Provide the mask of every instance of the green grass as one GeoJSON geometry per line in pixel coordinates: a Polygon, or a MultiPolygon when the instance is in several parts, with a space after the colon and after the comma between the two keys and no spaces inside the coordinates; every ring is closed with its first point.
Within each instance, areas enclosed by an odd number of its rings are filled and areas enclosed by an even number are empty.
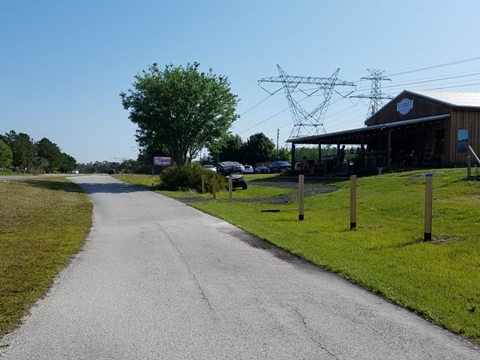
{"type": "MultiPolygon", "coordinates": [[[[200,194],[195,192],[183,191],[172,191],[158,190],[160,183],[160,179],[158,175],[117,174],[114,177],[120,180],[140,186],[157,192],[172,198],[183,199],[181,198],[208,199],[212,199],[213,195],[210,193],[200,194]]],[[[245,199],[270,197],[295,194],[295,190],[291,189],[283,189],[271,187],[259,186],[251,186],[246,190],[239,188],[233,189],[232,194],[232,199],[245,199]]],[[[268,178],[277,178],[278,176],[266,174],[257,174],[253,175],[245,175],[246,181],[261,180],[268,178]]],[[[216,192],[216,198],[220,200],[229,200],[229,193],[226,189],[216,192]]]]}
{"type": "MultiPolygon", "coordinates": [[[[349,231],[349,181],[337,181],[339,191],[307,197],[305,203],[305,221],[298,221],[297,200],[285,205],[274,205],[264,202],[244,202],[235,200],[270,197],[295,193],[295,190],[250,185],[248,190],[236,189],[233,194],[233,202],[228,201],[228,191],[222,191],[217,194],[217,201],[191,203],[194,207],[224,219],[276,245],[340,275],[469,339],[480,344],[480,182],[462,180],[466,174],[465,170],[447,169],[434,172],[433,211],[433,242],[423,242],[423,229],[425,178],[422,172],[391,174],[357,179],[357,231],[349,231]],[[260,212],[273,207],[286,211],[275,213],[260,212]]],[[[92,204],[78,186],[60,178],[0,182],[0,335],[4,334],[15,326],[31,305],[45,293],[54,278],[72,255],[78,251],[90,228],[92,204]]],[[[158,189],[158,176],[115,175],[122,180],[152,189],[158,189]]],[[[210,199],[213,195],[160,191],[165,195],[173,197],[193,197],[210,199]]],[[[247,175],[247,181],[262,179],[266,175],[247,175]]]]}
{"type": "MultiPolygon", "coordinates": [[[[261,212],[262,209],[273,209],[270,203],[224,201],[225,195],[215,202],[194,202],[192,206],[230,222],[261,238],[342,276],[390,300],[415,312],[437,324],[480,344],[480,182],[462,180],[466,175],[465,169],[445,169],[434,172],[433,209],[433,242],[423,242],[425,179],[424,172],[409,172],[362,178],[357,180],[357,231],[349,231],[349,181],[340,181],[335,184],[340,188],[337,192],[316,195],[305,199],[305,221],[298,221],[297,200],[285,205],[274,205],[276,209],[289,210],[276,213],[261,212]]],[[[234,197],[257,197],[274,196],[275,189],[249,186],[248,190],[235,192],[234,197]]],[[[174,197],[179,194],[165,194],[174,197]]]]}
{"type": "Polygon", "coordinates": [[[1,201],[0,212],[0,338],[15,326],[33,303],[47,291],[55,277],[73,254],[78,251],[91,226],[92,205],[87,197],[78,186],[62,178],[58,177],[33,180],[9,181],[0,181],[0,197],[1,201]]]}

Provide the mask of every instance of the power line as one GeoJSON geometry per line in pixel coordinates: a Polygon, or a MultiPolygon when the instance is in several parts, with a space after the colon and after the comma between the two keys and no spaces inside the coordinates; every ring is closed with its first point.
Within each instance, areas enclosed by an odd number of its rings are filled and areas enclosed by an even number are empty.
{"type": "Polygon", "coordinates": [[[480,60],[480,56],[477,57],[469,58],[446,63],[434,65],[422,68],[411,70],[406,71],[392,74],[389,74],[390,77],[407,74],[417,72],[434,69],[437,68],[464,63],[474,61],[480,60]]]}
{"type": "MultiPolygon", "coordinates": [[[[387,89],[394,92],[396,88],[417,84],[422,84],[437,83],[441,81],[447,81],[479,75],[480,73],[477,72],[471,73],[448,76],[440,78],[427,78],[423,80],[419,79],[412,81],[388,86],[387,89]]],[[[388,75],[390,77],[413,73],[444,67],[466,63],[480,60],[480,56],[458,60],[415,69],[409,70],[388,75]]],[[[288,107],[270,116],[258,123],[239,133],[242,134],[264,123],[289,109],[288,107]]],[[[477,81],[476,83],[467,83],[451,86],[436,87],[430,90],[438,90],[451,88],[455,88],[480,85],[477,81]]],[[[270,98],[274,95],[285,93],[284,92],[276,93],[271,94],[249,109],[242,114],[243,116],[270,98]]],[[[279,126],[275,125],[274,129],[265,131],[270,132],[276,131],[276,129],[291,125],[291,121],[288,122],[279,126]]],[[[357,120],[347,120],[349,121],[334,124],[333,128],[337,128],[341,125],[355,121],[357,120]]],[[[337,115],[355,107],[358,105],[354,105],[353,107],[339,112],[329,117],[329,120],[334,119],[336,114],[337,115]]],[[[329,104],[332,105],[344,99],[340,99],[329,104]]],[[[315,94],[316,95],[311,94],[310,97],[322,96],[315,94]]],[[[344,114],[342,118],[346,115],[356,112],[354,110],[348,114],[344,114]]],[[[306,91],[312,91],[316,89],[307,89],[306,91]]],[[[300,102],[308,98],[308,96],[303,99],[300,102]]],[[[354,83],[360,83],[361,81],[353,82],[354,83]]],[[[296,93],[301,90],[295,90],[296,93]]],[[[363,91],[360,88],[359,91],[363,91]]]]}

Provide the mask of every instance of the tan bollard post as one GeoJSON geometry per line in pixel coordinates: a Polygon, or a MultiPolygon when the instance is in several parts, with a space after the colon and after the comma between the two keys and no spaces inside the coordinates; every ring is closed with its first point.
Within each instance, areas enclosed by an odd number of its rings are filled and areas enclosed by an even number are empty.
{"type": "Polygon", "coordinates": [[[356,179],[356,175],[351,175],[350,178],[350,230],[355,230],[356,228],[356,179]]]}
{"type": "Polygon", "coordinates": [[[430,241],[432,238],[432,200],[433,178],[433,174],[427,172],[425,180],[425,210],[424,233],[424,241],[430,241]]]}
{"type": "Polygon", "coordinates": [[[299,175],[299,221],[303,221],[304,219],[304,175],[299,175]]]}
{"type": "Polygon", "coordinates": [[[471,176],[471,158],[469,154],[467,157],[467,177],[470,178],[471,176]]]}
{"type": "Polygon", "coordinates": [[[212,188],[213,198],[216,199],[216,174],[214,174],[213,177],[213,181],[212,188]]]}

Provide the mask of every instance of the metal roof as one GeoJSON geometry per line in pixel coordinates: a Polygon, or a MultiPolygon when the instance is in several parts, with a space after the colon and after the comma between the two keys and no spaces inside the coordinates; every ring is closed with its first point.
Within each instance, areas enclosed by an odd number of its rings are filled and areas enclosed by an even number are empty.
{"type": "Polygon", "coordinates": [[[423,97],[442,102],[446,104],[451,106],[474,107],[480,107],[480,93],[464,92],[450,92],[444,91],[422,90],[405,90],[408,92],[419,95],[423,97]]]}
{"type": "Polygon", "coordinates": [[[348,143],[355,144],[359,143],[357,139],[361,138],[363,136],[382,132],[387,129],[403,127],[413,125],[430,122],[447,120],[450,118],[450,114],[446,114],[442,115],[439,115],[409,120],[399,121],[365,127],[326,134],[297,138],[288,139],[287,142],[295,144],[317,144],[319,143],[324,144],[335,143],[338,141],[341,143],[348,143]],[[352,139],[352,142],[345,141],[345,139],[352,139]]]}

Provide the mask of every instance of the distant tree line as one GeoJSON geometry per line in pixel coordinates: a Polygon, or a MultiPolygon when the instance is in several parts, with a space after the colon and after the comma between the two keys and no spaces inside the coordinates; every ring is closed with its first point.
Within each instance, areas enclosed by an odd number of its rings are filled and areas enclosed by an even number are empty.
{"type": "Polygon", "coordinates": [[[131,159],[125,159],[121,161],[116,161],[112,162],[108,161],[98,161],[86,163],[78,163],[76,169],[78,169],[80,173],[90,174],[101,173],[107,173],[111,170],[113,170],[117,173],[152,173],[153,158],[148,164],[144,164],[140,161],[136,161],[131,159]]]}
{"type": "Polygon", "coordinates": [[[6,169],[16,171],[39,172],[57,172],[64,173],[72,171],[76,166],[76,159],[60,150],[59,146],[45,137],[36,142],[27,134],[23,133],[17,133],[13,130],[4,135],[0,135],[0,169],[6,169]]]}
{"type": "Polygon", "coordinates": [[[254,165],[258,163],[265,163],[277,160],[282,160],[291,161],[291,155],[286,148],[282,148],[276,149],[275,145],[272,140],[267,137],[262,132],[251,135],[244,143],[239,135],[234,135],[230,134],[226,136],[218,143],[214,147],[210,146],[208,149],[209,153],[201,158],[201,163],[210,163],[214,164],[221,161],[237,161],[246,164],[254,165]]]}

